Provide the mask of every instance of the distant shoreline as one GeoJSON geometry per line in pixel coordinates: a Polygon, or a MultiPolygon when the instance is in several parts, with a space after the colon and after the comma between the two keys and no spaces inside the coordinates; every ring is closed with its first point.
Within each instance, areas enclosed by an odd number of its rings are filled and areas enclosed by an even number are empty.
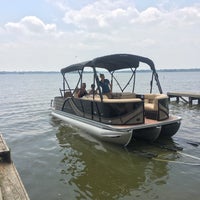
{"type": "MultiPolygon", "coordinates": [[[[61,73],[58,71],[0,71],[0,74],[44,74],[49,73],[47,74],[61,73]]],[[[200,68],[194,68],[190,69],[158,69],[157,72],[199,72],[200,70],[200,68]]],[[[151,70],[138,70],[138,72],[151,72],[151,70]]],[[[121,73],[125,72],[127,71],[124,71],[121,73]]]]}

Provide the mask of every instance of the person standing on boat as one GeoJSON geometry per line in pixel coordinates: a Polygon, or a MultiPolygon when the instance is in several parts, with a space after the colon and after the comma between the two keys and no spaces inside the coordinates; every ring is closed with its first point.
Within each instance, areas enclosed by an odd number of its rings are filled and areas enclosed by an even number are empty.
{"type": "Polygon", "coordinates": [[[80,91],[79,89],[78,96],[79,98],[83,97],[83,96],[88,94],[86,90],[86,83],[82,83],[81,86],[80,91]]]}
{"type": "Polygon", "coordinates": [[[102,94],[104,94],[108,96],[108,98],[111,98],[111,85],[109,80],[107,78],[106,80],[104,74],[100,74],[101,81],[100,79],[99,84],[102,89],[102,94]]]}

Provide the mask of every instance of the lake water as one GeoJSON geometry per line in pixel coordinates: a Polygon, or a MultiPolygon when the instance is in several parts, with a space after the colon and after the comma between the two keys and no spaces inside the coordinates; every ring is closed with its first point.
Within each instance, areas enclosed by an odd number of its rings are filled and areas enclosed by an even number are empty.
{"type": "MultiPolygon", "coordinates": [[[[182,122],[179,132],[170,140],[163,140],[158,143],[153,144],[149,144],[142,142],[137,142],[126,148],[105,143],[100,142],[91,137],[79,130],[51,117],[50,112],[50,101],[55,96],[59,95],[58,88],[62,86],[62,78],[60,74],[54,73],[28,74],[0,74],[0,131],[11,150],[12,159],[16,166],[31,200],[65,200],[63,199],[111,200],[117,199],[124,200],[140,199],[145,200],[157,199],[162,200],[171,199],[178,200],[199,199],[200,191],[200,106],[196,105],[191,107],[182,103],[177,104],[174,102],[170,104],[170,109],[171,113],[182,117],[182,122]]],[[[164,92],[173,91],[187,91],[200,92],[200,72],[159,72],[160,81],[164,92]]],[[[139,73],[139,78],[146,79],[147,73],[139,73]]]]}

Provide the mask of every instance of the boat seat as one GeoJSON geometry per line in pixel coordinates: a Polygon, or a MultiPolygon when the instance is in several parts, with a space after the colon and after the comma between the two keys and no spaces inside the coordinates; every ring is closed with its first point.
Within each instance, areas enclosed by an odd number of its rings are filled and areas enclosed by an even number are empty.
{"type": "Polygon", "coordinates": [[[136,94],[134,93],[125,92],[123,93],[122,94],[121,98],[123,99],[136,98],[136,94]]]}
{"type": "MultiPolygon", "coordinates": [[[[92,100],[101,100],[100,95],[96,94],[95,96],[94,94],[94,98],[92,94],[88,95],[84,95],[82,98],[81,96],[81,99],[92,100]]],[[[107,95],[103,95],[103,99],[108,99],[107,95]]]]}
{"type": "Polygon", "coordinates": [[[153,110],[157,111],[158,109],[158,101],[161,99],[168,99],[168,96],[165,94],[145,94],[144,97],[144,105],[145,109],[149,110],[153,110]]]}
{"type": "MultiPolygon", "coordinates": [[[[108,103],[120,103],[127,102],[125,103],[130,102],[140,102],[143,100],[139,98],[135,98],[121,99],[110,99],[105,95],[103,95],[103,102],[108,103]]],[[[93,99],[93,95],[86,95],[81,98],[83,99],[93,101],[93,100],[99,102],[101,101],[100,95],[95,95],[93,99]]]]}
{"type": "Polygon", "coordinates": [[[120,92],[118,93],[117,91],[116,93],[112,93],[113,100],[114,99],[125,99],[136,98],[136,94],[135,93],[127,92],[120,92]]]}
{"type": "Polygon", "coordinates": [[[67,98],[68,97],[72,97],[72,93],[67,91],[67,92],[64,93],[64,97],[67,98]]]}
{"type": "Polygon", "coordinates": [[[141,102],[143,101],[139,98],[130,98],[128,99],[104,99],[103,102],[108,103],[121,103],[136,102],[141,102]]]}
{"type": "Polygon", "coordinates": [[[146,117],[151,119],[162,120],[168,118],[168,114],[169,112],[168,110],[168,106],[162,105],[163,103],[161,102],[167,100],[168,103],[168,96],[165,94],[145,94],[144,97],[144,101],[145,115],[146,117]]]}
{"type": "Polygon", "coordinates": [[[78,88],[77,87],[74,91],[74,94],[73,94],[75,98],[78,98],[78,93],[80,89],[78,88]]]}

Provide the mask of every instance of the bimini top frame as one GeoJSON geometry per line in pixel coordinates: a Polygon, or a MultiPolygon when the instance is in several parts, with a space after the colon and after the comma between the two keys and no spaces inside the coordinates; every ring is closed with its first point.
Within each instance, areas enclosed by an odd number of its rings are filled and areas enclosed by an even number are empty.
{"type": "Polygon", "coordinates": [[[160,93],[163,93],[162,90],[154,64],[152,60],[148,58],[140,56],[128,54],[112,54],[114,55],[109,55],[96,58],[92,60],[75,64],[68,66],[60,70],[62,74],[64,77],[65,73],[76,71],[81,71],[85,68],[83,67],[92,67],[95,72],[95,70],[96,67],[101,68],[103,68],[107,70],[111,73],[112,73],[117,70],[126,69],[128,68],[135,69],[139,67],[139,62],[144,63],[150,66],[150,68],[152,71],[152,77],[150,93],[152,92],[153,78],[154,77],[158,87],[160,93]]]}

